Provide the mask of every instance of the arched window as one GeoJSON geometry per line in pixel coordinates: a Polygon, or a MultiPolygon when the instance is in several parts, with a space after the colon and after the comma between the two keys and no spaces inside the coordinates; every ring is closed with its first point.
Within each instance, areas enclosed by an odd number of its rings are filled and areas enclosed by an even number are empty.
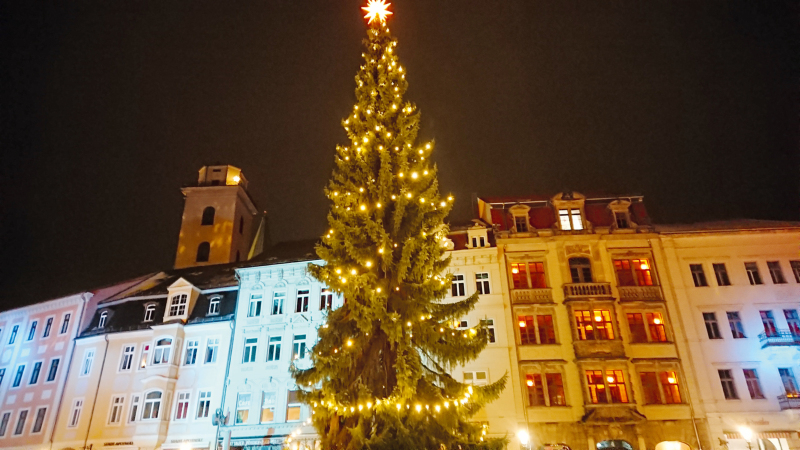
{"type": "Polygon", "coordinates": [[[215,213],[215,208],[210,206],[206,207],[203,211],[201,225],[205,226],[206,225],[213,225],[214,221],[215,213]]]}
{"type": "Polygon", "coordinates": [[[588,258],[578,257],[569,259],[569,265],[572,281],[574,283],[593,283],[590,262],[588,258]]]}
{"type": "Polygon", "coordinates": [[[196,262],[207,262],[209,259],[210,250],[210,246],[209,242],[203,242],[198,245],[196,258],[196,262]]]}
{"type": "Polygon", "coordinates": [[[100,315],[99,321],[98,324],[98,328],[104,328],[108,316],[108,312],[102,312],[100,315]]]}
{"type": "Polygon", "coordinates": [[[161,405],[162,393],[158,391],[154,391],[146,394],[145,399],[142,417],[143,420],[148,419],[158,419],[160,407],[161,405]]]}
{"type": "Polygon", "coordinates": [[[165,364],[169,363],[170,353],[171,353],[172,339],[168,338],[164,338],[157,341],[155,346],[153,364],[156,365],[161,364],[165,364]]]}
{"type": "Polygon", "coordinates": [[[144,322],[150,322],[154,320],[154,316],[156,307],[154,304],[150,304],[145,307],[144,322]]]}

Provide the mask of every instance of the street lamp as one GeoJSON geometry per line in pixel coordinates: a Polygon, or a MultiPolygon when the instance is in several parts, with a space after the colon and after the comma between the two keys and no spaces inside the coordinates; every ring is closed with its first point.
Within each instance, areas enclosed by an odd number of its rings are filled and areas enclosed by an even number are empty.
{"type": "Polygon", "coordinates": [[[750,428],[742,426],[738,428],[738,430],[742,437],[746,440],[748,448],[748,450],[752,450],[751,441],[753,437],[753,432],[750,428]]]}
{"type": "Polygon", "coordinates": [[[517,436],[519,440],[521,445],[525,448],[527,448],[530,438],[530,436],[527,430],[522,429],[518,431],[517,436]]]}

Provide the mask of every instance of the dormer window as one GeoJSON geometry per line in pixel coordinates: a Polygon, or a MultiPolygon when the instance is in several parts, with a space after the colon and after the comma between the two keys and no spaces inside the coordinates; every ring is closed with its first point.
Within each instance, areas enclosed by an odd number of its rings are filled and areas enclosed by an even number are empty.
{"type": "Polygon", "coordinates": [[[186,312],[188,295],[184,294],[179,294],[172,297],[171,302],[169,308],[169,317],[183,316],[186,312]]]}
{"type": "Polygon", "coordinates": [[[484,248],[489,246],[488,237],[488,229],[482,224],[475,220],[476,223],[467,230],[468,237],[467,248],[484,248]]]}
{"type": "Polygon", "coordinates": [[[480,248],[485,247],[485,237],[481,236],[479,237],[473,237],[472,240],[472,247],[475,248],[480,248]]]}
{"type": "Polygon", "coordinates": [[[220,309],[220,299],[219,297],[215,297],[210,299],[209,307],[207,316],[208,315],[209,316],[219,315],[220,309]]]}
{"type": "Polygon", "coordinates": [[[562,230],[584,230],[580,209],[559,209],[559,217],[560,225],[562,230]]]}
{"type": "Polygon", "coordinates": [[[625,229],[630,228],[630,226],[628,218],[628,214],[624,212],[614,212],[614,216],[617,229],[625,229]]]}
{"type": "Polygon", "coordinates": [[[528,230],[528,220],[527,216],[514,216],[515,231],[520,232],[527,232],[528,230]]]}
{"type": "Polygon", "coordinates": [[[98,328],[100,329],[104,328],[107,320],[108,314],[108,312],[102,312],[100,315],[98,324],[98,328]]]}
{"type": "Polygon", "coordinates": [[[631,201],[623,199],[619,199],[609,203],[608,207],[612,212],[614,220],[612,226],[617,230],[629,230],[637,226],[631,219],[630,209],[631,201]]]}
{"type": "Polygon", "coordinates": [[[152,322],[154,319],[154,317],[156,306],[152,304],[145,306],[144,322],[152,322]]]}

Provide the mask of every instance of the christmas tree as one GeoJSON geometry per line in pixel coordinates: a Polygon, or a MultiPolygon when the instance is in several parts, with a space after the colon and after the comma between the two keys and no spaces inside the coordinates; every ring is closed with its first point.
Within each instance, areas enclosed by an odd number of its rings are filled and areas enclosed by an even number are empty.
{"type": "Polygon", "coordinates": [[[451,286],[444,246],[448,230],[444,222],[454,199],[439,194],[436,165],[431,163],[432,142],[416,143],[420,117],[414,104],[402,101],[407,87],[406,73],[397,58],[397,44],[384,20],[389,13],[383,0],[371,0],[365,9],[369,23],[363,63],[356,77],[356,103],[351,114],[342,122],[351,144],[336,148],[335,168],[325,193],[332,203],[328,218],[330,229],[316,249],[325,266],[311,266],[312,275],[345,298],[343,306],[329,313],[312,353],[310,370],[292,370],[304,402],[311,407],[313,423],[321,436],[323,449],[445,449],[503,448],[504,439],[487,439],[483,428],[468,421],[487,402],[496,398],[504,387],[505,378],[482,388],[461,383],[448,374],[449,370],[477,357],[488,341],[488,330],[481,325],[470,329],[458,329],[458,320],[475,307],[478,294],[457,302],[442,302],[451,286]]]}

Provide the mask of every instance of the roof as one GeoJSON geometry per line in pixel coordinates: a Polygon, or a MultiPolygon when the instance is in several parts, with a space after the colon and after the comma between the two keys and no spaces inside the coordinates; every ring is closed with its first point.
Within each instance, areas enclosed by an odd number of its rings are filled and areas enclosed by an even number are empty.
{"type": "Polygon", "coordinates": [[[688,224],[679,224],[657,225],[656,231],[662,233],[701,232],[706,231],[731,231],[754,230],[776,229],[787,228],[796,228],[800,229],[800,222],[752,219],[732,219],[734,220],[714,221],[700,222],[688,224]]]}

